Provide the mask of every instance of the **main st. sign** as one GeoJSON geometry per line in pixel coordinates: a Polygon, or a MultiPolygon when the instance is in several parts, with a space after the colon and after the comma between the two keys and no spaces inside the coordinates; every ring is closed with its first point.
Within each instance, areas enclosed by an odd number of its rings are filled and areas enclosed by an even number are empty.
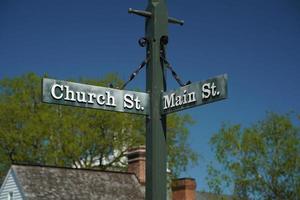
{"type": "Polygon", "coordinates": [[[162,93],[162,104],[161,109],[163,114],[166,114],[189,108],[206,104],[221,100],[227,98],[227,75],[225,74],[207,80],[198,82],[181,87],[175,90],[162,93]]]}
{"type": "Polygon", "coordinates": [[[146,116],[146,200],[166,200],[167,177],[166,173],[167,169],[167,129],[166,118],[167,114],[181,110],[213,102],[227,98],[227,75],[218,76],[207,80],[189,84],[182,84],[177,75],[173,70],[166,59],[166,49],[168,42],[168,24],[170,23],[183,25],[183,21],[168,16],[166,0],[148,0],[148,5],[146,10],[139,10],[129,9],[129,13],[145,17],[146,21],[145,26],[146,34],[139,42],[142,47],[146,47],[146,59],[138,69],[132,75],[130,79],[131,81],[139,70],[147,64],[146,73],[146,93],[109,88],[76,83],[51,79],[43,79],[43,102],[81,107],[107,110],[112,111],[125,112],[144,115],[146,116]],[[166,91],[167,88],[165,74],[167,68],[171,70],[175,79],[180,83],[181,87],[172,91],[166,91]]]}

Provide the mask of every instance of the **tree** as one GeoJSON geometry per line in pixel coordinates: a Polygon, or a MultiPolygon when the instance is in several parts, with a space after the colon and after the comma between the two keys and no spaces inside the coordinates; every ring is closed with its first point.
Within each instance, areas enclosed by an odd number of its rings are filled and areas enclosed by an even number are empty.
{"type": "MultiPolygon", "coordinates": [[[[0,81],[0,174],[2,177],[12,162],[16,162],[84,168],[93,168],[122,170],[126,169],[125,154],[128,148],[145,144],[145,136],[144,117],[130,114],[122,113],[117,114],[105,111],[79,108],[57,105],[49,105],[41,102],[41,78],[32,73],[11,79],[4,79],[0,81]]],[[[186,115],[181,116],[176,114],[168,117],[168,144],[169,156],[168,158],[169,168],[176,174],[180,173],[188,164],[197,162],[197,154],[191,150],[187,143],[188,132],[187,125],[193,123],[192,119],[186,115]]],[[[102,86],[107,86],[110,82],[115,86],[121,86],[123,82],[114,74],[106,76],[103,80],[93,80],[83,79],[79,82],[102,86]]]]}
{"type": "Polygon", "coordinates": [[[267,118],[259,122],[248,128],[242,129],[240,125],[228,126],[224,125],[219,132],[211,137],[211,142],[216,158],[222,169],[218,169],[210,165],[208,169],[208,174],[207,181],[210,188],[213,192],[221,193],[223,188],[230,187],[234,189],[234,194],[240,199],[276,199],[280,200],[285,199],[299,199],[300,195],[300,135],[299,128],[292,124],[291,115],[281,115],[273,113],[268,113],[267,118]]]}

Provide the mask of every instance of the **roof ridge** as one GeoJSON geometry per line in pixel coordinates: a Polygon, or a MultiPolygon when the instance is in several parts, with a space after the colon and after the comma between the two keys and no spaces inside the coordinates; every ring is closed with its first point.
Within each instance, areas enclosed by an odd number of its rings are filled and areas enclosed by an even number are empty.
{"type": "Polygon", "coordinates": [[[15,166],[32,167],[37,167],[53,169],[65,169],[77,171],[83,171],[98,172],[113,173],[124,174],[135,175],[135,173],[131,172],[127,172],[108,170],[101,169],[89,168],[75,168],[62,166],[48,165],[35,164],[21,163],[14,163],[13,162],[12,167],[15,166]]]}

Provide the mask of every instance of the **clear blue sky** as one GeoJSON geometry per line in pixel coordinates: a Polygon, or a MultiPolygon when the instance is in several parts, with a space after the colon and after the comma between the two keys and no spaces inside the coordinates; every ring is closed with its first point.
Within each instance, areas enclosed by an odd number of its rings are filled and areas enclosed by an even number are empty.
{"type": "MultiPolygon", "coordinates": [[[[240,123],[246,126],[264,118],[266,111],[273,111],[281,113],[292,111],[300,114],[300,97],[299,92],[300,68],[300,0],[224,0],[220,1],[214,0],[174,0],[169,2],[169,15],[185,20],[185,26],[170,25],[169,34],[168,57],[173,66],[183,80],[197,81],[225,73],[229,75],[229,96],[227,100],[188,110],[181,113],[189,113],[198,123],[190,128],[190,143],[193,149],[202,155],[198,166],[189,169],[181,175],[197,178],[198,189],[206,189],[204,178],[206,174],[206,166],[209,162],[214,160],[208,141],[212,134],[217,132],[223,122],[240,123]]],[[[86,1],[72,0],[0,0],[0,78],[18,76],[28,72],[34,72],[40,75],[47,73],[53,78],[62,79],[85,77],[90,78],[100,78],[111,72],[118,72],[122,79],[127,79],[131,73],[145,57],[144,49],[138,46],[137,40],[144,35],[144,22],[143,18],[127,14],[128,8],[145,9],[148,0],[111,0],[107,1],[95,0],[86,1]]],[[[144,88],[145,82],[145,75],[144,70],[127,88],[144,88]]],[[[168,84],[169,89],[179,87],[174,80],[169,77],[168,84]]]]}

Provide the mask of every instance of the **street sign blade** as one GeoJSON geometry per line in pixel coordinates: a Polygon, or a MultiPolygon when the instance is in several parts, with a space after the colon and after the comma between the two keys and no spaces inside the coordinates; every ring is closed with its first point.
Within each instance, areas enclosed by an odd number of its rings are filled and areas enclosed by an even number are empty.
{"type": "Polygon", "coordinates": [[[145,115],[148,115],[149,111],[149,95],[146,93],[131,91],[121,90],[84,84],[52,79],[44,78],[42,82],[42,101],[46,103],[54,104],[67,105],[71,106],[88,108],[108,110],[110,111],[123,112],[145,115]]]}
{"type": "Polygon", "coordinates": [[[167,114],[178,111],[214,102],[222,100],[227,98],[227,74],[217,76],[204,81],[197,82],[183,87],[181,87],[175,90],[162,93],[161,102],[162,102],[161,109],[162,114],[167,114]]]}

